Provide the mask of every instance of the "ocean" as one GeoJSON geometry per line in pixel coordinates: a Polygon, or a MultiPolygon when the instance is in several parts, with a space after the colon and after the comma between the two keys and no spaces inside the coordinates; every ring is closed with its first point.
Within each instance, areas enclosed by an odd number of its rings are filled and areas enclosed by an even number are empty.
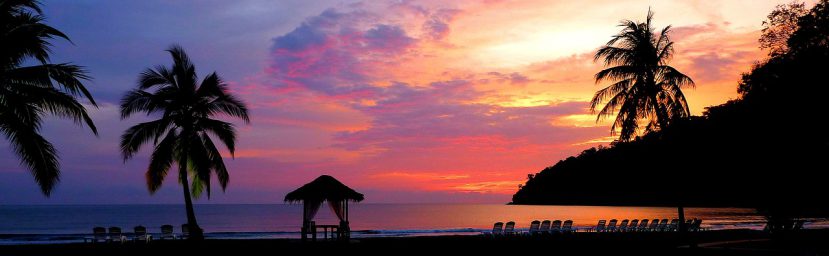
{"type": "MultiPolygon", "coordinates": [[[[494,222],[516,221],[516,228],[526,229],[532,220],[573,220],[576,227],[583,228],[594,226],[599,219],[633,219],[676,218],[676,208],[660,207],[555,206],[530,206],[483,204],[352,204],[349,208],[352,237],[392,237],[448,235],[475,235],[491,228],[494,222]]],[[[183,205],[0,205],[0,244],[53,243],[80,242],[91,233],[92,228],[96,226],[108,227],[113,226],[121,227],[125,232],[130,232],[134,226],[145,225],[150,233],[159,233],[161,225],[168,224],[175,226],[177,232],[186,219],[183,205]]],[[[207,239],[299,238],[302,210],[302,205],[282,204],[204,204],[195,206],[198,223],[205,230],[207,239]]],[[[702,226],[710,229],[763,229],[765,219],[752,209],[730,208],[687,208],[686,217],[704,219],[702,226]]],[[[316,218],[316,224],[338,224],[337,219],[326,204],[319,211],[316,218]]],[[[828,219],[810,219],[806,227],[829,227],[828,219]]]]}

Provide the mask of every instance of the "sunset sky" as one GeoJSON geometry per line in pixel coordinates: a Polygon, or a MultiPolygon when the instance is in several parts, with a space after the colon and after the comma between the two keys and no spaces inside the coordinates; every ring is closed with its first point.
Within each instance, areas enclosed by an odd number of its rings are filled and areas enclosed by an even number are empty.
{"type": "Polygon", "coordinates": [[[125,91],[135,86],[138,73],[149,67],[172,64],[164,49],[175,43],[181,44],[193,59],[200,77],[216,70],[252,109],[252,124],[240,124],[236,158],[225,157],[232,176],[227,192],[200,199],[196,203],[280,203],[286,193],[322,174],[330,174],[364,194],[368,203],[413,202],[506,203],[529,173],[534,173],[582,150],[610,141],[608,123],[596,123],[586,103],[600,86],[593,83],[593,75],[603,67],[592,61],[592,53],[620,29],[617,25],[621,19],[644,20],[649,7],[654,11],[657,28],[672,24],[676,53],[671,64],[694,79],[698,88],[686,91],[693,114],[701,114],[704,108],[737,97],[736,86],[740,74],[766,55],[756,47],[762,21],[775,5],[789,1],[730,0],[662,1],[593,0],[589,1],[364,1],[173,1],[151,0],[131,1],[43,1],[47,22],[69,35],[73,43],[55,41],[53,62],[73,62],[87,67],[94,80],[86,84],[101,106],[89,110],[100,132],[100,137],[67,121],[49,121],[42,132],[61,151],[62,179],[49,199],[43,196],[28,171],[19,165],[6,140],[0,140],[0,204],[143,203],[182,203],[181,188],[171,175],[159,192],[151,196],[145,187],[144,174],[151,146],[125,164],[119,154],[118,137],[127,127],[147,119],[119,120],[118,100],[125,91]]]}

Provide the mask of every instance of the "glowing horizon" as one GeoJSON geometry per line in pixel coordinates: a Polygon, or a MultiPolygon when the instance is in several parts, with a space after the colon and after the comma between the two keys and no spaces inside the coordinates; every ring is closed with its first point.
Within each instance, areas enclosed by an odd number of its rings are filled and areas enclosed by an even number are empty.
{"type": "Polygon", "coordinates": [[[88,85],[101,107],[90,111],[101,132],[99,139],[80,128],[65,128],[70,122],[49,121],[43,131],[61,153],[62,179],[51,200],[41,196],[28,171],[19,166],[5,139],[0,146],[0,204],[27,203],[180,203],[181,190],[171,175],[157,194],[150,197],[144,186],[143,174],[149,150],[123,165],[118,149],[118,135],[141,118],[119,121],[118,98],[132,86],[142,69],[172,62],[163,51],[171,43],[180,43],[192,57],[201,77],[215,69],[251,107],[252,125],[240,125],[235,159],[225,156],[231,173],[229,190],[199,203],[278,203],[287,192],[325,173],[366,194],[367,202],[507,202],[529,173],[535,173],[583,150],[610,141],[608,123],[597,123],[587,104],[594,92],[606,84],[594,85],[593,75],[603,67],[592,59],[594,51],[618,31],[619,19],[642,20],[651,7],[657,28],[672,25],[676,52],[671,64],[694,79],[698,88],[685,91],[693,114],[700,115],[705,108],[737,97],[736,86],[741,74],[766,55],[756,46],[762,22],[774,6],[788,1],[593,1],[590,8],[568,1],[421,1],[321,1],[310,4],[303,1],[252,1],[234,4],[219,1],[190,6],[182,3],[152,2],[129,3],[44,1],[47,22],[69,35],[75,44],[55,41],[55,62],[70,61],[88,67],[95,80],[88,85]],[[153,19],[130,13],[159,14],[153,19]]]}

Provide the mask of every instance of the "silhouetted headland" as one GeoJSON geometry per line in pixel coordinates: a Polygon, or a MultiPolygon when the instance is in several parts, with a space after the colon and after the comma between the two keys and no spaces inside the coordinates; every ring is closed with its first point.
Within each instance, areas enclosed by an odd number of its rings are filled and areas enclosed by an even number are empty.
{"type": "Polygon", "coordinates": [[[825,136],[826,98],[829,93],[829,40],[829,3],[822,1],[798,21],[799,27],[787,41],[787,52],[780,54],[774,54],[754,66],[738,83],[739,98],[720,105],[709,107],[702,116],[679,119],[668,126],[627,142],[617,142],[608,147],[591,148],[548,167],[531,177],[513,197],[512,204],[539,204],[703,206],[721,207],[726,206],[751,207],[786,211],[796,215],[826,214],[825,202],[829,192],[825,187],[828,174],[823,167],[829,154],[829,137],[825,136]]]}

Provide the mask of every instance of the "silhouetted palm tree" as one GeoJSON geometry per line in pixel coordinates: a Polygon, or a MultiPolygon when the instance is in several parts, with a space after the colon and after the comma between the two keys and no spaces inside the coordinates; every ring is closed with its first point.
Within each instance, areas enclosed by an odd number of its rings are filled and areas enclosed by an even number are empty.
{"type": "Polygon", "coordinates": [[[31,172],[44,194],[48,197],[59,178],[60,171],[57,151],[52,144],[39,134],[44,115],[51,115],[72,120],[79,125],[86,124],[97,136],[97,129],[83,106],[75,97],[84,96],[92,106],[98,107],[93,98],[81,81],[89,79],[81,67],[69,63],[53,64],[49,63],[50,45],[49,40],[55,38],[69,39],[65,34],[44,23],[44,17],[37,1],[29,0],[1,0],[0,5],[0,69],[0,130],[6,137],[21,161],[31,172]],[[28,61],[33,59],[37,64],[29,66],[22,66],[28,61]]]}
{"type": "Polygon", "coordinates": [[[690,115],[685,97],[681,88],[694,86],[692,79],[667,64],[673,54],[673,43],[669,38],[670,26],[665,27],[657,35],[651,23],[654,14],[649,10],[646,22],[640,23],[628,20],[622,21],[620,26],[624,28],[596,52],[594,61],[602,60],[605,66],[611,66],[595,74],[596,83],[608,80],[614,83],[596,93],[591,101],[591,111],[596,111],[600,104],[606,103],[598,113],[597,122],[616,113],[616,118],[611,128],[612,135],[621,128],[620,141],[628,141],[634,138],[638,132],[641,120],[648,120],[647,131],[657,130],[666,127],[673,119],[686,117],[690,115]]]}
{"type": "Polygon", "coordinates": [[[188,221],[192,239],[202,239],[202,231],[198,226],[193,209],[191,195],[198,197],[205,189],[209,199],[211,175],[215,173],[222,189],[226,188],[229,179],[229,175],[219,150],[212,141],[210,134],[220,140],[233,156],[235,149],[236,132],[233,124],[214,119],[218,115],[225,115],[242,119],[245,123],[249,123],[248,111],[244,103],[228,92],[226,85],[215,72],[206,77],[198,85],[195,68],[182,48],[178,46],[174,46],[167,50],[172,56],[174,63],[171,68],[161,66],[144,71],[139,77],[137,88],[126,93],[121,100],[121,119],[125,119],[136,113],[160,114],[160,119],[135,125],[124,132],[120,144],[125,161],[131,158],[147,142],[153,141],[154,147],[149,166],[145,175],[148,188],[151,194],[158,190],[174,162],[179,166],[178,177],[183,189],[188,221]],[[188,183],[188,178],[192,179],[192,184],[188,183]]]}
{"type": "MultiPolygon", "coordinates": [[[[620,141],[630,141],[638,132],[640,120],[648,120],[647,132],[667,127],[673,120],[690,116],[687,102],[681,88],[694,86],[692,79],[671,66],[667,65],[673,54],[673,42],[669,39],[670,26],[665,27],[657,34],[652,24],[653,12],[649,10],[646,21],[638,23],[630,20],[621,21],[620,27],[624,28],[596,52],[594,61],[602,60],[605,66],[611,66],[595,74],[596,84],[609,79],[613,84],[597,92],[591,101],[591,111],[595,111],[600,104],[605,103],[598,115],[597,121],[618,112],[610,131],[615,134],[617,129],[621,129],[620,141]]],[[[680,231],[684,231],[684,211],[681,205],[678,209],[680,231]]]]}

